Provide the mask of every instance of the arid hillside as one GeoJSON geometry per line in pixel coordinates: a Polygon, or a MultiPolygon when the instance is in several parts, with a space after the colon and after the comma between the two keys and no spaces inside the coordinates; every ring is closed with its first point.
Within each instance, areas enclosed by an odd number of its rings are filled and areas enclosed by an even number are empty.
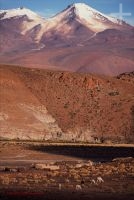
{"type": "Polygon", "coordinates": [[[0,139],[36,140],[65,141],[75,142],[73,141],[78,141],[94,143],[134,143],[134,85],[133,87],[134,74],[132,73],[113,78],[104,76],[100,76],[91,74],[64,72],[59,71],[59,72],[26,68],[22,67],[1,65],[0,70],[0,124],[1,128],[0,133],[0,139]]]}

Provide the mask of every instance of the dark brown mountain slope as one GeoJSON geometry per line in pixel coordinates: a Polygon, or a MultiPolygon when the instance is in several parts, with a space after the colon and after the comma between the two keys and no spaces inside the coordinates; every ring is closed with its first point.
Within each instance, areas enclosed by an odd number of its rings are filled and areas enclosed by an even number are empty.
{"type": "MultiPolygon", "coordinates": [[[[1,82],[0,89],[1,109],[0,114],[1,126],[0,137],[2,138],[35,140],[72,141],[104,142],[130,143],[134,143],[134,129],[133,122],[134,118],[133,114],[134,102],[134,90],[133,83],[115,78],[111,78],[103,76],[99,76],[90,74],[83,74],[67,72],[58,72],[42,70],[24,68],[12,66],[1,66],[0,70],[1,82]]],[[[133,76],[128,77],[133,79],[133,76]]]]}

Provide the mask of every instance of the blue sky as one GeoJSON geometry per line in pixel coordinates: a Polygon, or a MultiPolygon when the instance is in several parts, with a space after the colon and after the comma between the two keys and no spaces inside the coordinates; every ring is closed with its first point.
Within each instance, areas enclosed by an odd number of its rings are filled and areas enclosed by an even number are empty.
{"type": "Polygon", "coordinates": [[[123,17],[123,19],[134,25],[134,0],[0,0],[0,9],[7,9],[16,8],[22,6],[26,7],[30,9],[47,18],[52,16],[59,12],[65,8],[70,4],[80,2],[85,3],[94,8],[106,14],[114,13],[118,13],[119,11],[119,4],[122,3],[123,7],[123,12],[126,13],[131,13],[131,16],[127,16],[123,17]]]}

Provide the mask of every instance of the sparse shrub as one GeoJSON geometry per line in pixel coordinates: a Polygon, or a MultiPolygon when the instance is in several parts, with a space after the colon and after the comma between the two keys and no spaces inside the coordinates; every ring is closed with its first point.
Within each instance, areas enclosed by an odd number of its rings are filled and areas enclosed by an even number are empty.
{"type": "Polygon", "coordinates": [[[65,103],[64,108],[68,108],[68,107],[65,103]]]}
{"type": "Polygon", "coordinates": [[[77,114],[73,112],[72,112],[69,112],[69,114],[72,120],[75,116],[77,114]]]}
{"type": "Polygon", "coordinates": [[[61,137],[62,135],[62,133],[61,132],[57,132],[57,137],[61,137]]]}
{"type": "Polygon", "coordinates": [[[110,96],[115,96],[119,95],[119,92],[117,91],[112,91],[108,93],[110,96]]]}

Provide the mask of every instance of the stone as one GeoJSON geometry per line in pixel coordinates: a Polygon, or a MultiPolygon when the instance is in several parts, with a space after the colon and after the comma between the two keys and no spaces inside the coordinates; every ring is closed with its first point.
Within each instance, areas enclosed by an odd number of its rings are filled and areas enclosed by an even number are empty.
{"type": "Polygon", "coordinates": [[[16,173],[17,171],[17,169],[10,169],[10,172],[12,172],[16,173]]]}
{"type": "Polygon", "coordinates": [[[76,191],[81,191],[82,189],[81,185],[76,185],[76,191]]]}
{"type": "Polygon", "coordinates": [[[46,164],[35,164],[35,169],[39,169],[43,170],[43,169],[55,171],[55,170],[59,170],[61,168],[59,166],[46,164]]]}

